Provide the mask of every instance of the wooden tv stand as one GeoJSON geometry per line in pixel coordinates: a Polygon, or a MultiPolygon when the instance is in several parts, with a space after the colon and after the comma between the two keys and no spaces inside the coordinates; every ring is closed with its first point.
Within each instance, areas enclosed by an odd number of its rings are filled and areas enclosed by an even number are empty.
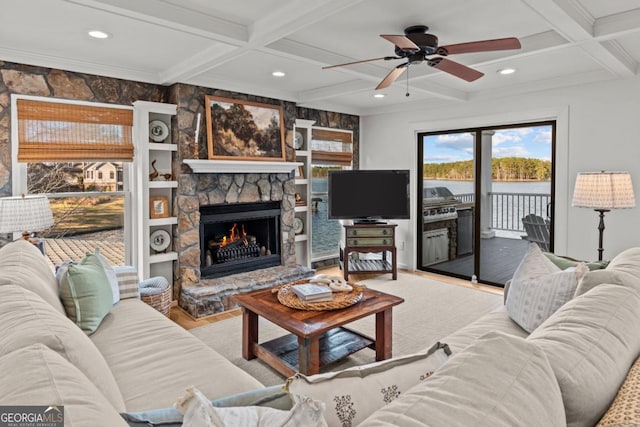
{"type": "Polygon", "coordinates": [[[398,224],[386,223],[352,223],[343,225],[345,232],[343,243],[340,248],[340,264],[343,270],[344,275],[344,279],[348,281],[349,272],[366,273],[374,272],[391,273],[393,280],[397,280],[397,253],[395,243],[395,229],[398,224]],[[350,253],[382,253],[382,259],[378,260],[356,259],[350,259],[350,253]],[[391,260],[387,260],[387,252],[391,252],[391,260]]]}

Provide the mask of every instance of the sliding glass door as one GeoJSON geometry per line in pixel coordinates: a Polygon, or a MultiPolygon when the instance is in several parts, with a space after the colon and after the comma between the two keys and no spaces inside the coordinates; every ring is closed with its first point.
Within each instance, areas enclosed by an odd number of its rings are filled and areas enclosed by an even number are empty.
{"type": "Polygon", "coordinates": [[[475,207],[475,134],[471,132],[452,133],[422,135],[420,147],[422,163],[421,168],[420,196],[421,196],[418,237],[419,269],[432,270],[461,277],[472,277],[474,270],[473,258],[475,243],[474,239],[475,207]]]}
{"type": "Polygon", "coordinates": [[[419,269],[502,286],[513,274],[530,242],[536,242],[544,251],[551,251],[553,246],[553,169],[555,122],[418,134],[419,171],[418,226],[418,255],[417,264],[419,269]]]}

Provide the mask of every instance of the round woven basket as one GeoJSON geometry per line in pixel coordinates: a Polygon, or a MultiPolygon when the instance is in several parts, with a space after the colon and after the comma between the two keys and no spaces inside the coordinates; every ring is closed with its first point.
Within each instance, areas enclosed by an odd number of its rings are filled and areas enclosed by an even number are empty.
{"type": "Polygon", "coordinates": [[[150,283],[141,284],[140,295],[141,300],[166,316],[169,317],[171,301],[171,290],[166,279],[162,277],[161,280],[154,281],[153,278],[146,281],[150,283]]]}
{"type": "Polygon", "coordinates": [[[316,311],[335,310],[345,308],[355,304],[361,300],[363,296],[363,292],[366,287],[361,285],[351,284],[353,290],[349,292],[333,292],[333,300],[322,302],[305,302],[299,299],[298,296],[290,289],[294,285],[304,283],[308,283],[310,279],[304,279],[285,285],[273,290],[277,292],[277,298],[280,303],[288,307],[301,310],[316,311]]]}

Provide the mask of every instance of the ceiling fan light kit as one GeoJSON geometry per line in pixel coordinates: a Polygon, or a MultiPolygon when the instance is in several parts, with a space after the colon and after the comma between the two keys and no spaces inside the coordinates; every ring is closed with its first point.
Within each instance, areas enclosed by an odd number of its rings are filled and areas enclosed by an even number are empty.
{"type": "Polygon", "coordinates": [[[472,82],[482,77],[484,73],[447,58],[448,55],[503,50],[520,49],[521,45],[518,39],[514,37],[469,42],[442,46],[438,46],[438,37],[427,33],[429,27],[422,25],[416,25],[405,28],[404,35],[379,35],[395,45],[395,56],[388,56],[322,67],[326,69],[382,60],[389,60],[406,59],[406,62],[397,66],[389,72],[381,82],[377,85],[376,90],[388,87],[398,79],[410,65],[416,65],[424,62],[429,66],[445,72],[468,82],[472,82]]]}

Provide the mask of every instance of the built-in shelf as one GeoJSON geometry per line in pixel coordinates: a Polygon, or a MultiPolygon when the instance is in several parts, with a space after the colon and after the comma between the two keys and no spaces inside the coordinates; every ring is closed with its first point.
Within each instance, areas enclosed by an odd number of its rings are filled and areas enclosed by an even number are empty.
{"type": "Polygon", "coordinates": [[[169,261],[177,260],[178,256],[177,252],[170,252],[155,254],[149,256],[149,263],[152,264],[164,262],[169,261]]]}
{"type": "Polygon", "coordinates": [[[306,212],[308,210],[308,206],[306,205],[302,206],[295,206],[295,212],[306,212]]]}
{"type": "Polygon", "coordinates": [[[177,221],[177,217],[168,217],[166,218],[159,218],[149,219],[148,221],[148,225],[151,226],[174,225],[177,224],[178,220],[177,221]]]}
{"type": "Polygon", "coordinates": [[[295,179],[295,184],[300,185],[307,185],[309,184],[309,180],[307,179],[295,179]]]}
{"type": "Polygon", "coordinates": [[[148,150],[167,151],[177,151],[177,144],[167,143],[155,143],[149,142],[148,145],[148,150]]]}
{"type": "Polygon", "coordinates": [[[291,173],[296,167],[304,165],[300,162],[284,162],[268,161],[216,160],[194,159],[184,159],[183,162],[191,168],[194,173],[291,173]]]}
{"type": "Polygon", "coordinates": [[[148,183],[148,187],[151,188],[177,188],[179,182],[175,181],[149,181],[148,183]]]}
{"type": "Polygon", "coordinates": [[[306,234],[300,234],[295,236],[295,241],[298,242],[307,241],[308,239],[308,235],[306,234]]]}
{"type": "MultiPolygon", "coordinates": [[[[172,173],[174,159],[178,150],[178,146],[173,138],[172,125],[175,125],[175,117],[178,105],[154,102],[135,101],[133,114],[134,126],[134,139],[136,143],[136,152],[133,169],[134,187],[132,192],[135,196],[133,202],[136,231],[131,240],[136,248],[133,261],[137,268],[141,280],[157,276],[165,277],[172,287],[174,282],[174,264],[179,254],[171,249],[175,246],[170,237],[166,253],[155,253],[150,243],[152,232],[162,229],[172,235],[178,221],[177,217],[152,218],[152,198],[159,197],[164,198],[167,202],[163,207],[162,213],[166,215],[174,211],[174,197],[178,184],[173,174],[167,175],[170,180],[164,180],[165,174],[172,173]],[[150,133],[150,122],[160,121],[166,126],[168,133],[164,142],[153,142],[150,133]],[[150,181],[151,172],[159,173],[158,179],[150,181]]],[[[155,211],[155,216],[162,212],[155,211]]]]}

